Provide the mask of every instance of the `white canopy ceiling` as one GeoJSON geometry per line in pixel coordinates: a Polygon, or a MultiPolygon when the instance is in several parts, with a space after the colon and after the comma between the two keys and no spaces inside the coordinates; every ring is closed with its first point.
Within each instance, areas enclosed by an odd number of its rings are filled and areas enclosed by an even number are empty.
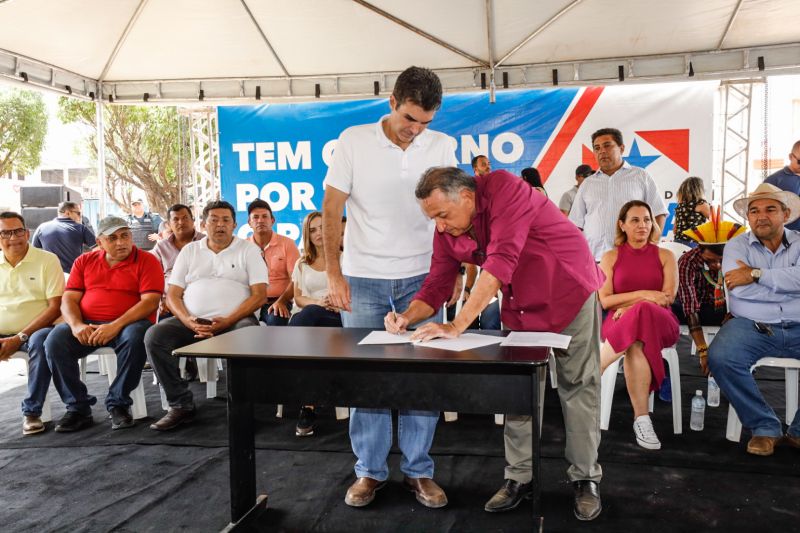
{"type": "Polygon", "coordinates": [[[92,93],[118,102],[210,100],[270,100],[359,97],[390,91],[396,74],[413,63],[437,70],[448,91],[489,89],[494,78],[497,87],[538,87],[559,84],[593,84],[693,78],[730,79],[773,73],[800,73],[800,0],[291,0],[0,0],[0,76],[82,96],[92,93]]]}

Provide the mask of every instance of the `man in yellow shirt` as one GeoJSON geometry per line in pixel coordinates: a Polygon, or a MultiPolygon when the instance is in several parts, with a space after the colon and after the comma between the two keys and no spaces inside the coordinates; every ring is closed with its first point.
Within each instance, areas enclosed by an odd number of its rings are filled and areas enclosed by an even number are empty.
{"type": "Polygon", "coordinates": [[[44,353],[44,340],[52,329],[52,324],[60,315],[61,296],[64,290],[64,276],[57,256],[29,245],[29,234],[22,216],[13,212],[2,212],[0,216],[0,283],[0,361],[7,361],[16,351],[26,351],[29,357],[28,366],[28,394],[22,403],[23,421],[23,435],[37,434],[45,430],[41,417],[42,408],[51,379],[51,373],[44,353]]]}

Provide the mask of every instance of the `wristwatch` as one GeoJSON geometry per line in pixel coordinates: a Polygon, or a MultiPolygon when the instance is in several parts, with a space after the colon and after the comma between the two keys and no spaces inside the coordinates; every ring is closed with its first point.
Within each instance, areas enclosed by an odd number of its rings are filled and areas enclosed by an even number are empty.
{"type": "Polygon", "coordinates": [[[762,273],[761,269],[755,268],[751,270],[751,276],[754,282],[758,283],[762,274],[762,273]]]}
{"type": "Polygon", "coordinates": [[[29,336],[23,332],[19,332],[17,335],[23,344],[29,340],[29,336]]]}

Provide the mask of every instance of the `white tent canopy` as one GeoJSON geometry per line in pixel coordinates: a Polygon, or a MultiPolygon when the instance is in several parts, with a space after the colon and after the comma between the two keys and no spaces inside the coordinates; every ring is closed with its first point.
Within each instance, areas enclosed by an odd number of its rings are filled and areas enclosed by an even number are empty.
{"type": "Polygon", "coordinates": [[[509,87],[603,84],[636,81],[745,78],[767,74],[800,72],[800,0],[413,0],[113,0],[0,0],[0,77],[85,97],[93,95],[119,102],[154,102],[254,100],[259,97],[269,101],[362,97],[390,91],[397,73],[413,63],[437,70],[448,92],[509,87]]]}

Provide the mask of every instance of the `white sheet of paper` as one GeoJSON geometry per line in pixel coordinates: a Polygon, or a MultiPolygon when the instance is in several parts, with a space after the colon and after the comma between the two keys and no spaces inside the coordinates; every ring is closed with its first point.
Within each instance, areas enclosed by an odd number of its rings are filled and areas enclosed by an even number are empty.
{"type": "Polygon", "coordinates": [[[393,334],[383,330],[375,330],[370,333],[357,344],[362,345],[396,344],[412,343],[411,338],[412,332],[407,332],[399,334],[393,334]]]}
{"type": "Polygon", "coordinates": [[[505,346],[527,346],[550,347],[563,349],[567,348],[571,340],[570,336],[547,332],[511,332],[500,345],[505,346]]]}
{"type": "MultiPolygon", "coordinates": [[[[501,337],[470,333],[466,333],[455,339],[436,339],[424,342],[414,342],[415,345],[453,351],[462,351],[499,343],[504,339],[501,337]]],[[[412,343],[411,338],[412,332],[407,332],[400,334],[392,334],[382,330],[377,330],[371,332],[357,344],[362,345],[399,344],[408,343],[412,343]]]]}
{"type": "Polygon", "coordinates": [[[504,337],[494,336],[470,333],[465,333],[457,338],[451,339],[438,338],[430,341],[414,343],[415,345],[453,351],[462,351],[500,343],[504,337]]]}

